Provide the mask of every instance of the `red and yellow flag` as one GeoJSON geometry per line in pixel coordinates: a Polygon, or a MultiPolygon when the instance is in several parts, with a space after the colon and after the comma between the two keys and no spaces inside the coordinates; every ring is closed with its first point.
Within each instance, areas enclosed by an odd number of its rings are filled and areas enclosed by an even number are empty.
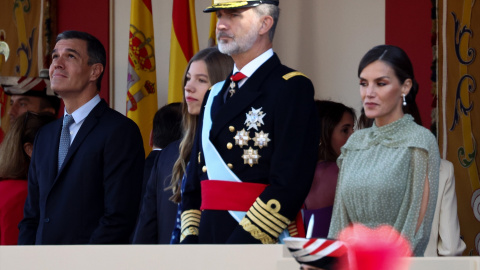
{"type": "Polygon", "coordinates": [[[196,24],[195,9],[195,5],[194,0],[173,0],[172,23],[170,53],[169,80],[168,93],[168,103],[177,102],[182,102],[183,98],[183,87],[182,82],[184,73],[188,63],[191,58],[199,49],[196,24]]]}
{"type": "Polygon", "coordinates": [[[131,7],[128,60],[127,95],[127,116],[138,124],[142,136],[146,155],[148,155],[151,149],[149,142],[150,133],[152,129],[153,119],[158,107],[157,102],[156,79],[155,50],[154,52],[154,35],[151,0],[131,0],[131,7]]]}

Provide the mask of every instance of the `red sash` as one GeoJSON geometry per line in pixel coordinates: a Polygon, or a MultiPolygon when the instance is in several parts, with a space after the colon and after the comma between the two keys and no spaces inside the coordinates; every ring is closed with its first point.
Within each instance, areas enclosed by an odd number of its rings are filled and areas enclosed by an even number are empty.
{"type": "Polygon", "coordinates": [[[255,201],[263,191],[268,186],[264,184],[214,180],[205,180],[201,182],[201,187],[202,203],[200,209],[203,210],[216,210],[239,211],[247,212],[252,205],[253,205],[255,201]]]}
{"type": "MultiPolygon", "coordinates": [[[[201,183],[201,191],[202,201],[200,210],[213,210],[236,211],[240,211],[247,212],[267,186],[265,184],[215,180],[203,180],[201,183]]],[[[296,217],[295,222],[297,233],[291,230],[295,228],[288,228],[292,236],[301,237],[305,237],[305,233],[303,223],[301,212],[299,212],[296,217]]]]}

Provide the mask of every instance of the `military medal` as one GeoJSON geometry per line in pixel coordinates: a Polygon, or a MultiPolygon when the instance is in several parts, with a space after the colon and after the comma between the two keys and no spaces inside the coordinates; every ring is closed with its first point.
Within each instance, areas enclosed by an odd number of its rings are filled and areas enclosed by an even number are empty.
{"type": "Polygon", "coordinates": [[[230,89],[228,90],[230,94],[230,97],[233,96],[234,92],[235,94],[235,82],[232,81],[230,85],[230,89]]]}
{"type": "Polygon", "coordinates": [[[258,154],[258,150],[254,150],[251,146],[248,150],[244,150],[244,155],[243,153],[242,157],[244,160],[244,164],[249,164],[251,168],[254,164],[258,164],[258,161],[261,156],[258,154]]]}
{"type": "Polygon", "coordinates": [[[262,131],[258,132],[260,133],[255,132],[255,136],[253,139],[255,143],[254,146],[258,146],[261,149],[268,146],[268,142],[272,141],[268,138],[269,134],[262,131]]]}
{"type": "Polygon", "coordinates": [[[245,78],[247,76],[240,72],[236,72],[235,74],[230,77],[231,80],[229,92],[230,94],[230,98],[235,93],[236,87],[237,85],[235,83],[245,78]]]}
{"type": "Polygon", "coordinates": [[[235,144],[240,146],[241,147],[248,145],[248,141],[252,138],[249,137],[249,131],[245,131],[245,129],[240,130],[242,131],[237,131],[237,134],[233,137],[235,140],[235,144]]]}
{"type": "Polygon", "coordinates": [[[246,115],[246,119],[245,123],[248,128],[246,129],[248,130],[252,128],[253,128],[258,131],[258,128],[256,127],[259,127],[264,124],[263,119],[263,118],[266,114],[262,113],[264,112],[260,110],[263,108],[258,109],[254,109],[252,106],[252,111],[248,112],[246,115]]]}

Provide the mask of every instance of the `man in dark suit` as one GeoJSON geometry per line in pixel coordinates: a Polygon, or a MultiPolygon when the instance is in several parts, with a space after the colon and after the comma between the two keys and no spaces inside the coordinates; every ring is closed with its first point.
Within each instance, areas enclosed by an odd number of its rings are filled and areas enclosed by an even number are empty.
{"type": "Polygon", "coordinates": [[[134,227],[139,205],[145,155],[139,130],[134,122],[110,108],[98,95],[106,62],[106,54],[103,45],[94,37],[86,33],[74,31],[67,31],[58,35],[56,44],[52,54],[52,62],[49,72],[52,89],[63,98],[65,106],[64,117],[46,126],[39,131],[36,138],[28,176],[28,195],[24,210],[24,219],[20,222],[19,244],[118,244],[127,243],[134,227]]]}
{"type": "Polygon", "coordinates": [[[182,120],[181,103],[175,102],[164,106],[157,111],[154,116],[152,128],[150,135],[150,145],[152,150],[145,160],[145,165],[142,189],[142,199],[144,194],[146,186],[156,158],[159,154],[161,150],[171,143],[181,138],[182,132],[181,122],[182,120]]]}
{"type": "Polygon", "coordinates": [[[233,57],[235,64],[231,77],[213,86],[205,98],[206,103],[201,113],[184,191],[182,195],[182,243],[275,243],[288,232],[291,236],[301,235],[302,225],[295,226],[299,211],[310,188],[316,163],[319,138],[318,121],[314,101],[314,87],[306,76],[283,65],[272,49],[272,41],[279,14],[278,1],[215,1],[213,5],[203,12],[216,12],[218,21],[216,30],[219,50],[233,57]]]}
{"type": "Polygon", "coordinates": [[[170,184],[172,176],[172,169],[179,156],[179,147],[182,139],[180,139],[171,143],[160,152],[154,162],[150,177],[147,183],[145,193],[142,199],[142,205],[132,242],[134,244],[170,244],[177,214],[177,204],[169,200],[172,194],[172,190],[168,188],[170,184]]]}
{"type": "Polygon", "coordinates": [[[178,157],[178,152],[180,140],[182,133],[182,118],[181,103],[171,103],[164,106],[157,111],[154,117],[152,131],[150,135],[150,144],[153,147],[145,162],[144,176],[142,188],[141,205],[137,222],[131,242],[135,244],[169,244],[174,223],[170,221],[175,219],[177,208],[178,205],[168,200],[169,196],[164,194],[171,194],[171,190],[166,191],[165,188],[169,186],[173,166],[178,157]],[[159,156],[163,157],[163,162],[157,162],[159,156]],[[157,215],[157,208],[161,214],[163,215],[157,215]],[[157,185],[157,176],[159,180],[160,185],[157,185]],[[158,168],[158,163],[160,163],[160,168],[158,168]],[[169,224],[169,226],[162,225],[169,224]]]}

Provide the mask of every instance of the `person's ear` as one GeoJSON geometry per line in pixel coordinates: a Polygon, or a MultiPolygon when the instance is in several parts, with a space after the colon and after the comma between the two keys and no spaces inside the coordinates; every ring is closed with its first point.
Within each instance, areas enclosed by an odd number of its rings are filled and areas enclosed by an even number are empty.
{"type": "Polygon", "coordinates": [[[91,77],[90,77],[92,81],[96,81],[102,73],[104,69],[103,65],[100,63],[96,63],[91,65],[91,77]]]}
{"type": "Polygon", "coordinates": [[[263,35],[269,32],[269,31],[272,27],[274,22],[273,18],[270,16],[264,16],[262,19],[262,24],[259,33],[261,35],[263,35]]]}
{"type": "Polygon", "coordinates": [[[403,94],[407,96],[410,91],[412,87],[413,82],[412,81],[410,78],[405,80],[402,86],[402,96],[403,94]]]}
{"type": "Polygon", "coordinates": [[[32,156],[33,148],[33,144],[28,142],[26,143],[24,143],[23,148],[26,154],[30,157],[32,156]]]}

